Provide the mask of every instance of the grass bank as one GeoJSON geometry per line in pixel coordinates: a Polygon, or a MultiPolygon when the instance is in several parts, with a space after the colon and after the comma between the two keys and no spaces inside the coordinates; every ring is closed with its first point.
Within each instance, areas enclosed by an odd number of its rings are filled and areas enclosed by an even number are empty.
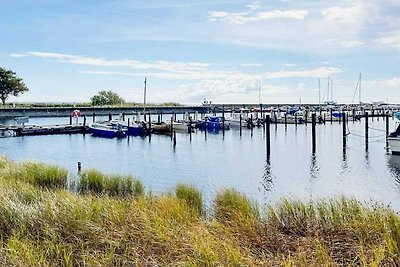
{"type": "Polygon", "coordinates": [[[364,204],[352,199],[342,198],[331,200],[308,202],[284,200],[277,204],[261,208],[242,194],[232,189],[223,190],[217,194],[210,210],[205,210],[200,192],[194,187],[181,184],[170,192],[162,195],[145,194],[140,182],[129,176],[106,175],[93,170],[82,173],[75,193],[65,190],[66,171],[55,166],[32,163],[16,163],[0,158],[0,262],[2,266],[395,266],[399,264],[400,242],[400,217],[386,206],[364,204]]]}

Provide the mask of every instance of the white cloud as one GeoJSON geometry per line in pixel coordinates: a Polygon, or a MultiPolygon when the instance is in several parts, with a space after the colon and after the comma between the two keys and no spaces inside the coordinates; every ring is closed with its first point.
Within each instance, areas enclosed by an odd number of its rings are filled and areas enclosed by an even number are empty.
{"type": "Polygon", "coordinates": [[[251,10],[258,10],[262,8],[261,3],[262,2],[256,1],[254,2],[253,2],[250,4],[249,4],[245,6],[251,10]]]}
{"type": "Polygon", "coordinates": [[[125,67],[142,70],[151,69],[157,69],[165,71],[177,72],[180,71],[197,71],[206,70],[209,64],[205,63],[193,62],[178,62],[162,61],[162,60],[151,62],[144,62],[140,61],[123,59],[124,60],[111,60],[103,58],[98,58],[75,55],[64,54],[48,52],[28,52],[20,55],[32,56],[42,58],[54,59],[58,61],[72,64],[83,65],[106,67],[125,67]]]}
{"type": "Polygon", "coordinates": [[[264,65],[260,63],[242,63],[244,64],[240,64],[240,66],[245,67],[260,67],[264,65]]]}
{"type": "Polygon", "coordinates": [[[25,54],[17,53],[13,53],[8,56],[16,58],[26,57],[28,55],[25,54]]]}
{"type": "Polygon", "coordinates": [[[246,12],[238,12],[212,11],[209,12],[209,19],[212,21],[217,21],[224,22],[232,24],[244,24],[252,22],[263,21],[263,20],[282,19],[304,20],[306,16],[310,13],[306,10],[301,10],[293,9],[291,10],[277,10],[258,12],[252,12],[254,11],[246,12]]]}
{"type": "Polygon", "coordinates": [[[295,70],[287,71],[271,72],[267,72],[262,76],[266,79],[292,78],[315,78],[333,76],[333,75],[341,73],[343,71],[339,68],[333,67],[321,67],[319,68],[307,70],[295,70]]]}
{"type": "Polygon", "coordinates": [[[364,45],[364,42],[359,40],[354,40],[352,41],[341,41],[341,45],[343,45],[343,46],[351,48],[351,47],[355,47],[364,45]]]}
{"type": "Polygon", "coordinates": [[[400,48],[400,31],[395,31],[393,32],[385,33],[383,36],[375,40],[378,43],[384,45],[390,46],[396,48],[400,48]]]}

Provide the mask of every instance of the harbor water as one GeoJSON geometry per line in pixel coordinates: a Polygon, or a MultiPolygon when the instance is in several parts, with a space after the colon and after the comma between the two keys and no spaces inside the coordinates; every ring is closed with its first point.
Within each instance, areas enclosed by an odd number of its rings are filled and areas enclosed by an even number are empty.
{"type": "MultiPolygon", "coordinates": [[[[185,183],[194,185],[200,189],[208,206],[216,193],[224,188],[234,188],[260,203],[273,203],[282,198],[305,199],[330,198],[345,195],[363,201],[381,202],[400,212],[400,157],[391,155],[386,148],[384,119],[369,119],[369,144],[367,150],[365,144],[364,121],[348,123],[347,149],[342,149],[342,125],[328,122],[324,125],[317,125],[316,132],[317,146],[315,155],[312,154],[311,141],[311,125],[271,125],[271,158],[266,160],[265,132],[263,128],[243,129],[241,136],[239,129],[234,128],[217,134],[198,131],[192,134],[191,141],[188,133],[177,133],[175,148],[169,136],[155,135],[148,137],[128,137],[120,139],[110,139],[95,137],[88,134],[13,137],[0,139],[0,154],[17,161],[31,160],[60,165],[70,170],[72,180],[77,175],[77,162],[82,162],[82,169],[95,168],[104,172],[134,175],[142,181],[147,191],[158,193],[169,192],[178,183],[185,183]]],[[[36,118],[29,122],[36,124],[54,124],[69,123],[69,118],[36,118]]],[[[396,122],[390,118],[390,129],[394,130],[396,122]]]]}

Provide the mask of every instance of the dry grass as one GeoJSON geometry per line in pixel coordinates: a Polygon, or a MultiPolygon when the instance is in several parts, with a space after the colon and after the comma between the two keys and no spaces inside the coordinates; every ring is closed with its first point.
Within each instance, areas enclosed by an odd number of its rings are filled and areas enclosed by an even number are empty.
{"type": "Polygon", "coordinates": [[[399,265],[400,217],[390,209],[377,205],[366,205],[351,199],[342,198],[335,200],[308,202],[283,200],[278,204],[261,209],[243,195],[230,188],[217,194],[210,217],[205,218],[199,191],[190,186],[178,185],[173,194],[158,195],[126,194],[120,187],[127,182],[99,173],[91,174],[94,182],[89,182],[91,190],[75,194],[57,186],[44,186],[25,175],[16,175],[27,165],[13,163],[5,159],[0,159],[0,262],[2,266],[394,266],[399,265]]]}

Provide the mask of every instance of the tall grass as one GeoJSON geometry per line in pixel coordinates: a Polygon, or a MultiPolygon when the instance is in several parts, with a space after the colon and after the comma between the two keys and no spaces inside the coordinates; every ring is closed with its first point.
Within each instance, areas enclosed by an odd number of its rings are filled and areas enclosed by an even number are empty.
{"type": "Polygon", "coordinates": [[[3,177],[10,179],[16,179],[43,188],[51,189],[58,188],[65,188],[67,182],[68,172],[66,169],[53,165],[47,165],[40,163],[27,162],[18,164],[8,164],[3,161],[0,165],[0,167],[3,166],[3,177]]]}
{"type": "Polygon", "coordinates": [[[93,169],[82,172],[79,176],[78,191],[82,193],[106,194],[111,196],[115,196],[124,197],[132,195],[133,196],[144,196],[144,188],[141,182],[131,176],[111,175],[107,175],[93,169]]]}
{"type": "Polygon", "coordinates": [[[199,190],[193,186],[189,185],[182,184],[178,184],[175,189],[175,194],[178,199],[180,199],[184,200],[187,205],[200,215],[202,214],[203,210],[203,201],[202,196],[199,190]]]}
{"type": "Polygon", "coordinates": [[[43,186],[38,180],[21,174],[19,168],[25,169],[26,164],[18,164],[0,158],[0,266],[7,266],[398,266],[400,254],[400,216],[388,208],[374,204],[361,203],[353,199],[344,198],[308,201],[284,200],[262,209],[244,195],[232,189],[223,190],[216,195],[210,216],[205,216],[201,194],[196,188],[186,185],[177,185],[173,194],[155,195],[148,194],[143,197],[128,197],[144,195],[141,183],[129,176],[106,175],[93,170],[82,172],[80,176],[79,193],[70,192],[63,188],[43,186]]]}

